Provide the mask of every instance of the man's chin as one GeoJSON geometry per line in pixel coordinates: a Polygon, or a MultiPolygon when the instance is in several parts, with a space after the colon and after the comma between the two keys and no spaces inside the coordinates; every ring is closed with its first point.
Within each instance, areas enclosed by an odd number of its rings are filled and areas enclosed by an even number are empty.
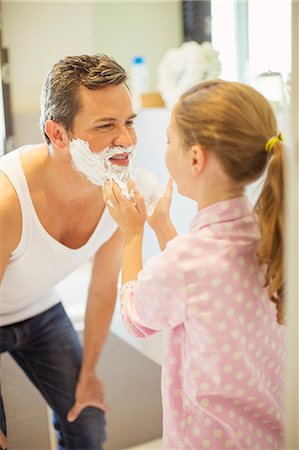
{"type": "Polygon", "coordinates": [[[129,162],[127,161],[111,161],[112,166],[122,168],[124,169],[129,168],[129,162]]]}

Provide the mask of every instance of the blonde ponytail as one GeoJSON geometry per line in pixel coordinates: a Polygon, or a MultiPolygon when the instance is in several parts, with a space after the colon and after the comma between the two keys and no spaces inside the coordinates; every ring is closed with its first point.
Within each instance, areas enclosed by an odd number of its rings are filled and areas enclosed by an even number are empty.
{"type": "Polygon", "coordinates": [[[283,145],[278,141],[274,146],[272,152],[272,156],[269,163],[267,176],[261,193],[254,208],[258,216],[261,230],[261,238],[257,254],[259,259],[260,263],[266,265],[265,287],[268,287],[270,299],[277,305],[277,318],[279,323],[284,323],[284,287],[283,264],[283,244],[284,222],[284,174],[283,151],[283,145]]]}

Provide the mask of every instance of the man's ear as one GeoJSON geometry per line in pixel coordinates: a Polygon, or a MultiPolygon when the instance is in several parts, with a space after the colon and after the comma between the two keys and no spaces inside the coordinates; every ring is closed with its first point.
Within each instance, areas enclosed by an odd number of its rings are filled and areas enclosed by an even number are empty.
{"type": "Polygon", "coordinates": [[[45,131],[51,142],[56,148],[61,149],[61,150],[66,148],[67,147],[69,142],[67,134],[63,126],[57,122],[56,122],[52,120],[47,120],[45,124],[45,131]]]}
{"type": "Polygon", "coordinates": [[[198,176],[201,172],[204,167],[206,159],[206,154],[205,149],[201,146],[197,144],[198,145],[193,145],[191,148],[191,159],[192,163],[191,169],[193,177],[194,176],[198,176]]]}

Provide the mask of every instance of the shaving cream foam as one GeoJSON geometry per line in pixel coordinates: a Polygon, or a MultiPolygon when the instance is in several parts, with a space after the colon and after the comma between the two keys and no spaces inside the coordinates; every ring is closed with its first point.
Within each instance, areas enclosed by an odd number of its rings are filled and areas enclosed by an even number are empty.
{"type": "Polygon", "coordinates": [[[106,180],[114,180],[117,184],[126,198],[130,199],[134,194],[128,192],[127,183],[130,177],[136,182],[136,188],[144,198],[148,216],[152,214],[157,203],[165,191],[160,186],[155,176],[150,172],[144,169],[135,169],[133,176],[131,164],[135,151],[135,147],[124,148],[119,146],[106,148],[99,153],[95,153],[90,150],[88,143],[80,139],[75,139],[70,142],[69,148],[73,166],[78,172],[82,174],[92,183],[99,186],[103,186],[106,180]],[[129,162],[128,166],[120,166],[113,164],[109,159],[115,155],[128,153],[129,162]]]}
{"type": "Polygon", "coordinates": [[[86,176],[87,179],[92,183],[96,185],[103,186],[106,180],[114,180],[126,197],[130,197],[126,184],[131,175],[131,161],[134,155],[135,146],[133,146],[126,148],[120,146],[108,147],[98,153],[95,153],[90,150],[88,142],[86,142],[80,139],[75,139],[70,142],[69,148],[73,166],[77,171],[86,176]],[[109,159],[115,155],[121,154],[128,153],[129,162],[128,166],[120,166],[112,163],[109,159]]]}
{"type": "Polygon", "coordinates": [[[146,211],[148,216],[152,215],[157,204],[160,199],[164,193],[164,189],[160,186],[158,181],[154,174],[144,169],[135,169],[132,178],[135,182],[135,187],[138,192],[143,196],[146,208],[146,211]]]}

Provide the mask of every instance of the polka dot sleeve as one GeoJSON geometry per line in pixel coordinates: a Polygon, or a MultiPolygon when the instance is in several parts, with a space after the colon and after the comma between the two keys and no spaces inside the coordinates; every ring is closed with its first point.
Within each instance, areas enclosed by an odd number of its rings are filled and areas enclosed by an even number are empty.
{"type": "Polygon", "coordinates": [[[130,333],[135,336],[140,338],[152,335],[152,334],[156,333],[156,330],[140,325],[140,318],[139,318],[135,308],[135,297],[136,281],[129,281],[122,286],[121,291],[121,305],[122,319],[124,324],[130,333]]]}
{"type": "Polygon", "coordinates": [[[159,255],[149,260],[142,271],[139,273],[137,281],[132,281],[123,285],[121,292],[122,316],[125,324],[131,333],[137,336],[144,336],[152,334],[157,331],[174,328],[185,320],[186,310],[185,291],[186,283],[183,272],[180,268],[179,246],[180,238],[175,238],[169,243],[164,251],[159,255]]]}

